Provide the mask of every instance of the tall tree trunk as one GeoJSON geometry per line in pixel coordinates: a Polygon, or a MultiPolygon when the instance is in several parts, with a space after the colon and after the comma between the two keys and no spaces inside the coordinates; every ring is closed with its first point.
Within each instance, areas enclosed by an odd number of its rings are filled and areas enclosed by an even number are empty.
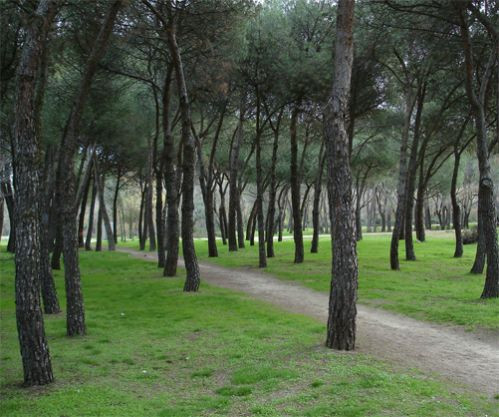
{"type": "Polygon", "coordinates": [[[122,4],[122,0],[115,0],[110,5],[86,62],[79,89],[74,101],[62,138],[57,180],[58,201],[62,235],[67,307],[67,336],[85,335],[85,318],[79,266],[76,214],[76,210],[74,206],[76,183],[74,172],[74,156],[76,152],[81,120],[86,101],[89,95],[92,81],[98,67],[99,62],[105,53],[112,30],[116,16],[122,4]]]}
{"type": "Polygon", "coordinates": [[[392,270],[400,270],[398,250],[400,236],[404,229],[404,215],[406,203],[406,194],[407,164],[407,150],[409,139],[410,126],[414,104],[414,100],[412,96],[411,87],[407,87],[405,101],[405,117],[400,148],[399,167],[399,174],[397,190],[397,201],[394,224],[392,234],[390,252],[390,265],[392,270]]]}
{"type": "Polygon", "coordinates": [[[321,199],[322,179],[326,155],[323,152],[323,146],[324,142],[322,142],[321,147],[319,154],[319,170],[316,179],[314,187],[314,196],[312,216],[313,226],[313,235],[311,245],[311,253],[318,253],[319,242],[320,222],[320,203],[321,199]]]}
{"type": "MultiPolygon", "coordinates": [[[[241,197],[239,192],[238,181],[238,172],[240,147],[244,137],[244,106],[241,104],[239,111],[239,119],[238,130],[232,142],[232,145],[230,153],[229,178],[229,202],[228,225],[228,237],[229,251],[238,251],[238,246],[241,247],[241,241],[236,240],[237,218],[238,205],[241,197]]],[[[244,238],[242,244],[244,248],[244,238]]],[[[241,99],[241,103],[243,103],[243,99],[241,99]]]]}
{"type": "Polygon", "coordinates": [[[156,169],[156,205],[155,209],[156,215],[157,249],[158,263],[158,268],[164,268],[165,264],[165,248],[164,244],[165,238],[164,234],[165,232],[165,223],[163,215],[163,164],[161,161],[160,167],[156,169]]]}
{"type": "Polygon", "coordinates": [[[95,204],[97,192],[97,188],[95,182],[95,180],[92,180],[92,190],[91,199],[90,210],[87,229],[87,233],[85,243],[85,250],[90,251],[91,249],[91,242],[93,231],[94,220],[95,204]]]}
{"type": "Polygon", "coordinates": [[[163,154],[165,178],[166,198],[167,211],[166,216],[166,237],[165,241],[166,257],[163,275],[171,277],[176,275],[179,249],[179,225],[178,202],[178,190],[177,186],[178,180],[178,174],[175,165],[175,144],[171,129],[171,124],[169,111],[170,107],[171,87],[173,70],[173,66],[169,66],[166,76],[162,99],[163,107],[163,111],[162,115],[164,148],[163,154]]]}
{"type": "Polygon", "coordinates": [[[421,119],[426,91],[426,85],[421,85],[418,92],[414,129],[414,133],[408,166],[405,195],[404,219],[405,237],[405,244],[406,260],[411,261],[415,261],[416,257],[414,249],[412,230],[414,203],[414,195],[419,145],[421,119]]]}
{"type": "Polygon", "coordinates": [[[451,195],[452,211],[453,226],[455,233],[455,248],[454,257],[458,258],[463,256],[463,244],[461,226],[461,212],[460,207],[457,200],[457,179],[459,171],[460,154],[455,144],[454,151],[454,164],[451,184],[450,197],[451,195]]]}
{"type": "Polygon", "coordinates": [[[426,240],[425,231],[424,208],[425,196],[425,187],[423,169],[423,164],[421,161],[419,174],[418,185],[416,194],[415,211],[415,225],[416,237],[418,241],[423,242],[426,240]]]}
{"type": "Polygon", "coordinates": [[[186,278],[184,286],[184,291],[198,291],[200,283],[200,277],[198,264],[194,245],[193,234],[194,221],[193,217],[194,205],[193,199],[196,153],[194,139],[191,134],[191,121],[190,108],[187,90],[181,57],[176,38],[176,23],[173,19],[167,29],[169,47],[175,69],[179,99],[179,104],[182,122],[182,140],[183,150],[182,173],[183,177],[182,184],[182,217],[181,228],[183,255],[186,269],[186,278]]]}
{"type": "Polygon", "coordinates": [[[145,245],[147,237],[147,229],[145,217],[145,213],[144,206],[145,208],[146,189],[144,185],[144,189],[141,190],[141,203],[140,203],[138,232],[139,236],[139,250],[145,250],[145,245]]]}
{"type": "Polygon", "coordinates": [[[274,129],[274,137],[272,153],[271,166],[270,181],[269,198],[267,216],[267,233],[266,237],[267,251],[267,257],[274,257],[274,239],[275,217],[275,206],[277,190],[277,183],[276,172],[277,158],[279,135],[279,127],[282,114],[282,110],[278,117],[277,125],[274,129]]]}
{"type": "Polygon", "coordinates": [[[38,6],[25,30],[25,40],[17,70],[13,150],[15,187],[14,203],[15,213],[16,254],[15,258],[16,274],[15,281],[16,319],[24,376],[24,382],[26,386],[47,384],[53,381],[53,376],[49,351],[45,334],[43,317],[40,302],[40,261],[41,253],[39,197],[40,193],[40,152],[37,109],[36,102],[36,86],[39,75],[39,67],[48,32],[56,11],[56,1],[42,0],[38,6]]]}
{"type": "Polygon", "coordinates": [[[299,111],[299,107],[297,103],[293,108],[290,123],[290,136],[291,154],[290,173],[291,195],[293,218],[293,234],[295,249],[294,263],[302,263],[304,259],[304,247],[303,242],[302,219],[300,207],[301,200],[300,195],[301,175],[298,164],[298,153],[297,130],[297,126],[299,111]]]}
{"type": "Polygon", "coordinates": [[[474,67],[469,34],[468,24],[465,20],[465,4],[458,4],[460,15],[461,33],[463,44],[466,79],[466,90],[475,122],[476,136],[476,150],[480,175],[478,196],[479,204],[479,224],[482,223],[479,232],[483,236],[487,262],[486,278],[481,298],[499,298],[499,251],[496,224],[497,220],[494,191],[494,185],[492,177],[489,156],[487,133],[487,126],[485,116],[485,97],[487,93],[487,85],[492,75],[492,69],[499,53],[499,44],[496,29],[493,30],[495,45],[488,61],[480,84],[478,97],[473,87],[475,69],[474,67]]]}
{"type": "Polygon", "coordinates": [[[347,117],[353,57],[353,36],[354,0],[338,0],[337,14],[333,85],[331,97],[328,104],[328,118],[326,122],[325,136],[333,204],[329,209],[333,212],[332,237],[332,250],[333,254],[331,287],[329,305],[326,347],[342,350],[351,350],[355,348],[357,287],[358,267],[352,213],[352,179],[350,166],[349,141],[347,130],[347,117]]]}

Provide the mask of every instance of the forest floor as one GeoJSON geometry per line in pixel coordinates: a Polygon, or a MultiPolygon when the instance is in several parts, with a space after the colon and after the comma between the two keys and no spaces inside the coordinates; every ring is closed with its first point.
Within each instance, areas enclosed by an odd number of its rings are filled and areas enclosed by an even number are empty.
{"type": "MultiPolygon", "coordinates": [[[[499,333],[486,331],[468,332],[456,326],[447,326],[424,322],[363,305],[358,305],[357,334],[357,350],[406,367],[415,367],[421,370],[443,376],[451,381],[455,381],[492,396],[499,395],[499,333]]],[[[254,269],[230,269],[201,261],[200,270],[202,279],[210,284],[242,292],[295,313],[304,314],[318,319],[325,324],[327,320],[328,295],[292,282],[280,280],[254,269]]],[[[121,248],[121,250],[134,256],[153,261],[157,259],[156,254],[121,248]]]]}
{"type": "MultiPolygon", "coordinates": [[[[100,252],[81,252],[80,259],[88,332],[85,337],[67,338],[65,331],[65,313],[45,316],[45,325],[52,358],[56,382],[50,386],[26,389],[20,387],[22,372],[15,326],[14,279],[13,257],[2,249],[0,256],[0,333],[2,342],[0,358],[0,416],[5,417],[118,416],[122,417],[279,416],[313,417],[408,416],[428,417],[481,416],[499,416],[497,399],[456,382],[443,380],[437,375],[376,358],[361,351],[345,353],[324,348],[325,326],[315,318],[287,312],[281,308],[254,299],[243,293],[210,285],[205,276],[199,293],[182,293],[184,271],[180,268],[177,278],[165,279],[153,262],[145,262],[122,253],[100,252]]],[[[55,271],[55,279],[61,303],[65,309],[63,271],[55,271]]],[[[235,277],[240,271],[229,271],[235,277]]]]}

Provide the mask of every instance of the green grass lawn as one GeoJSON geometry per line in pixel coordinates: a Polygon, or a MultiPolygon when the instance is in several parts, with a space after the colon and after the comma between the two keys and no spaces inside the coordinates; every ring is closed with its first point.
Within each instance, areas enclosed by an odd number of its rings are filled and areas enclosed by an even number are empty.
{"type": "MultiPolygon", "coordinates": [[[[236,293],[202,284],[199,294],[182,293],[183,277],[165,280],[154,264],[116,253],[81,253],[81,262],[88,330],[88,336],[71,339],[65,336],[65,314],[45,317],[56,382],[48,387],[24,389],[19,386],[22,374],[15,324],[13,261],[11,256],[2,251],[0,255],[1,297],[0,415],[5,417],[118,416],[122,417],[275,416],[497,416],[498,400],[467,393],[449,383],[438,382],[413,371],[394,370],[386,364],[364,355],[339,353],[323,348],[324,326],[309,318],[284,312],[236,293]]],[[[55,278],[63,307],[63,276],[57,271],[55,278]]]]}
{"type": "MultiPolygon", "coordinates": [[[[401,271],[391,271],[389,267],[389,255],[390,235],[365,235],[358,245],[359,267],[359,301],[364,304],[383,308],[419,319],[465,326],[470,329],[482,327],[488,329],[499,330],[499,299],[484,301],[480,299],[485,276],[468,274],[474,259],[476,245],[466,245],[463,258],[457,260],[452,257],[454,250],[454,241],[452,233],[436,233],[430,235],[425,243],[415,242],[416,262],[405,262],[404,242],[400,244],[401,271]]],[[[294,264],[294,244],[291,239],[275,243],[276,257],[268,260],[268,266],[265,271],[279,278],[294,281],[319,291],[329,291],[331,264],[331,247],[329,238],[321,238],[318,254],[310,254],[310,240],[305,241],[305,262],[298,265],[294,264]]],[[[257,246],[249,246],[237,252],[229,253],[227,248],[219,244],[219,258],[207,258],[207,242],[203,240],[196,240],[196,247],[199,258],[228,267],[254,267],[258,265],[258,255],[257,246]]]]}

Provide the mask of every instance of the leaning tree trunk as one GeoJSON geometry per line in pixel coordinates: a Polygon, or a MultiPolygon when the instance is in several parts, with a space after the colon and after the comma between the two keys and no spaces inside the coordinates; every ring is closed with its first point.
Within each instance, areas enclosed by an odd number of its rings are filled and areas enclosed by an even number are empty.
{"type": "Polygon", "coordinates": [[[176,38],[176,26],[173,20],[167,29],[169,47],[175,69],[179,99],[179,104],[182,122],[181,130],[182,134],[183,156],[182,167],[183,178],[182,183],[182,214],[181,229],[183,253],[186,271],[186,278],[184,286],[184,291],[198,291],[200,283],[200,277],[193,237],[194,218],[193,220],[194,204],[193,198],[194,192],[194,183],[196,152],[194,139],[190,132],[191,126],[191,121],[190,108],[187,90],[182,61],[176,38]]]}
{"type": "Polygon", "coordinates": [[[40,181],[39,175],[40,147],[37,128],[37,118],[35,101],[37,78],[39,78],[39,63],[45,47],[46,36],[56,11],[56,1],[41,0],[26,30],[25,39],[19,64],[17,69],[14,134],[13,147],[15,188],[14,204],[15,208],[15,215],[16,254],[15,258],[16,274],[15,281],[16,319],[24,376],[24,384],[28,386],[35,385],[44,385],[53,381],[53,376],[49,351],[45,334],[43,317],[40,302],[40,230],[40,213],[39,209],[40,181]]]}
{"type": "Polygon", "coordinates": [[[450,197],[451,195],[452,211],[453,226],[455,233],[455,248],[454,257],[458,258],[462,257],[463,253],[463,243],[461,227],[461,212],[459,204],[458,204],[456,192],[457,188],[457,179],[459,171],[460,155],[456,145],[454,151],[454,165],[451,184],[450,197]]]}
{"type": "Polygon", "coordinates": [[[111,3],[99,32],[95,40],[85,66],[79,89],[69,116],[64,132],[61,144],[61,152],[58,170],[57,183],[59,210],[60,214],[63,249],[67,308],[67,336],[85,335],[85,318],[79,264],[76,216],[76,210],[74,206],[76,181],[74,171],[74,156],[76,152],[81,120],[86,101],[89,95],[92,81],[98,67],[99,62],[105,53],[114,22],[123,0],[116,0],[111,3]]]}
{"type": "Polygon", "coordinates": [[[348,108],[353,56],[353,36],[354,0],[338,0],[333,85],[331,97],[328,106],[328,118],[326,122],[325,136],[333,204],[330,208],[333,212],[334,219],[332,241],[333,261],[326,344],[327,347],[343,350],[350,350],[355,349],[357,284],[358,270],[357,256],[352,214],[352,179],[350,166],[349,145],[346,116],[348,112],[348,108]]]}
{"type": "Polygon", "coordinates": [[[302,220],[300,206],[301,200],[300,195],[301,173],[299,172],[298,161],[297,125],[299,112],[299,106],[295,105],[292,112],[290,124],[290,134],[291,154],[290,173],[291,195],[293,219],[293,233],[295,249],[294,263],[302,263],[304,259],[304,250],[303,239],[302,220]]]}

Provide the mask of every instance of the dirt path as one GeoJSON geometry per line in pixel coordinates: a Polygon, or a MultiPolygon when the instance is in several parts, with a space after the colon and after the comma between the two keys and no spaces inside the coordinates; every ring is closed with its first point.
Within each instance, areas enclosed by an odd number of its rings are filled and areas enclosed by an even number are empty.
{"type": "MultiPolygon", "coordinates": [[[[412,367],[438,375],[489,395],[499,395],[499,335],[467,333],[458,328],[428,323],[376,309],[358,305],[357,328],[357,351],[374,355],[376,357],[408,367],[412,367]]],[[[202,280],[214,285],[239,291],[281,307],[287,311],[308,315],[325,322],[327,318],[328,295],[301,286],[276,279],[257,271],[241,269],[231,269],[200,262],[202,280]]],[[[156,260],[155,254],[135,251],[131,249],[119,249],[136,257],[148,260],[156,260]]]]}

